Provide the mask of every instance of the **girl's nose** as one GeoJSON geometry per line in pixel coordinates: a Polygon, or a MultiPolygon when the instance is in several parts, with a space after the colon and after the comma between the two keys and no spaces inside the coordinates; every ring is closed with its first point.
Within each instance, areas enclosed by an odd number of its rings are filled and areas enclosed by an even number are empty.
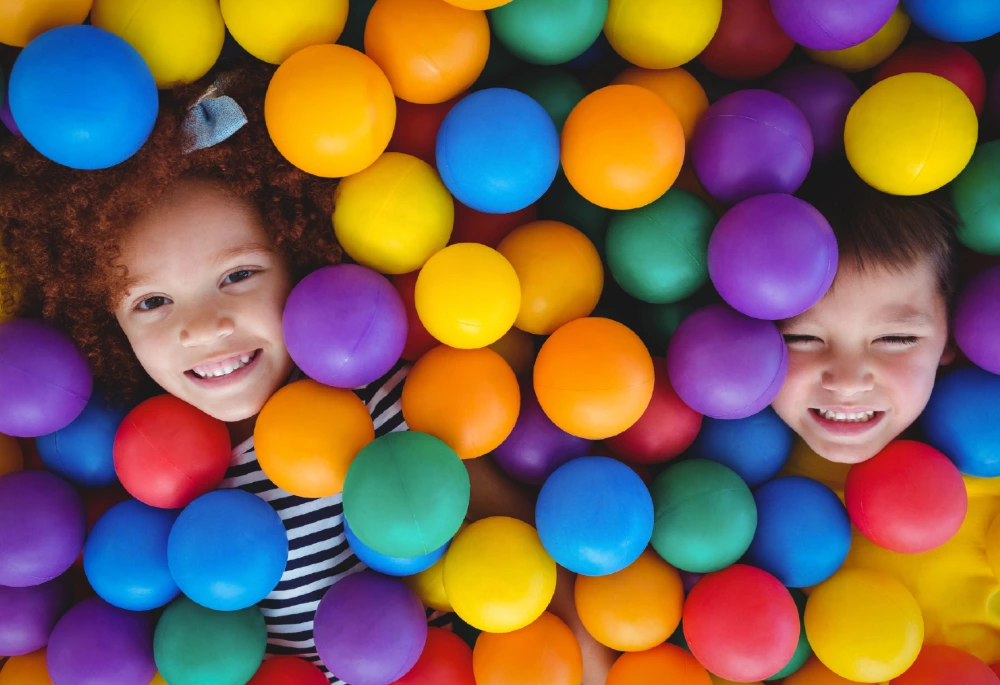
{"type": "Polygon", "coordinates": [[[234,322],[232,318],[215,312],[206,312],[192,316],[181,329],[180,336],[181,344],[186,347],[193,347],[210,344],[233,333],[234,329],[234,322]]]}

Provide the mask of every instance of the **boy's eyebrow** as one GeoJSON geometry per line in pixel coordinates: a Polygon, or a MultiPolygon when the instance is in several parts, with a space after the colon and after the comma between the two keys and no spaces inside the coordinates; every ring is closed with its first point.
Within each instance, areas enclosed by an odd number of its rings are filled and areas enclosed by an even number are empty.
{"type": "Polygon", "coordinates": [[[899,324],[922,324],[929,323],[932,317],[908,304],[900,305],[889,305],[879,312],[879,320],[886,323],[899,324]]]}

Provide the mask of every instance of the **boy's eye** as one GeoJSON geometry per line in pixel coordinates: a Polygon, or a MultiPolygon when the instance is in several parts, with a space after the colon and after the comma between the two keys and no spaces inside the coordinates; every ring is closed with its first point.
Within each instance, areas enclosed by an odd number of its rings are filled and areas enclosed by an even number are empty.
{"type": "Polygon", "coordinates": [[[153,296],[140,301],[136,308],[142,311],[147,311],[155,309],[168,303],[169,299],[163,296],[153,296]]]}
{"type": "Polygon", "coordinates": [[[918,340],[916,336],[883,336],[876,341],[879,342],[891,345],[900,345],[905,346],[915,344],[918,340]]]}
{"type": "Polygon", "coordinates": [[[226,277],[224,284],[232,284],[246,279],[253,275],[256,272],[248,269],[242,269],[233,272],[226,277]]]}

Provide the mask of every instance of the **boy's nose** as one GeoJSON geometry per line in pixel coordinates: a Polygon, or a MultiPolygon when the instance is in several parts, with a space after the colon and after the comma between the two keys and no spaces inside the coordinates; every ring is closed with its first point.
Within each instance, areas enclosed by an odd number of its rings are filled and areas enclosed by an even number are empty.
{"type": "Polygon", "coordinates": [[[834,359],[822,373],[822,388],[846,397],[871,390],[874,386],[874,376],[861,359],[849,358],[851,359],[834,359]]]}
{"type": "Polygon", "coordinates": [[[212,343],[233,333],[234,329],[234,321],[228,316],[221,316],[217,313],[201,314],[191,317],[182,328],[180,334],[180,341],[184,347],[193,347],[212,343]]]}

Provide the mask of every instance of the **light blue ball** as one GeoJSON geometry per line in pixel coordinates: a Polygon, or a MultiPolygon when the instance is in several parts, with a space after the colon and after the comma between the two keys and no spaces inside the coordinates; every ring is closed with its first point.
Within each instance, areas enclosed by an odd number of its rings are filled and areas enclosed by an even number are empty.
{"type": "Polygon", "coordinates": [[[921,416],[920,422],[928,443],[951,459],[962,474],[975,477],[990,478],[1000,476],[1000,389],[1000,377],[977,367],[971,366],[958,369],[937,380],[930,399],[921,416]]]}
{"type": "Polygon", "coordinates": [[[400,577],[414,575],[425,570],[442,558],[449,544],[447,544],[428,554],[412,558],[406,558],[392,557],[379,553],[367,546],[356,537],[344,518],[344,525],[346,538],[351,549],[361,562],[376,572],[387,575],[400,577]]]}
{"type": "Polygon", "coordinates": [[[168,537],[180,511],[151,507],[131,498],[111,508],[98,519],[88,536],[84,550],[84,570],[88,580],[97,594],[111,605],[131,611],[147,611],[163,606],[173,600],[180,592],[170,573],[167,555],[168,537]]]}
{"type": "Polygon", "coordinates": [[[167,553],[170,571],[176,583],[189,598],[202,606],[219,611],[234,611],[255,605],[267,596],[277,585],[285,569],[288,557],[288,540],[282,520],[268,503],[252,494],[236,489],[224,489],[205,494],[191,502],[180,514],[169,535],[167,553]]]}
{"type": "Polygon", "coordinates": [[[90,170],[106,168],[120,163],[135,154],[151,134],[159,110],[158,94],[153,76],[140,54],[123,39],[105,30],[89,25],[69,25],[47,31],[28,44],[19,55],[11,72],[8,93],[12,115],[26,140],[42,155],[67,167],[90,170]]]}
{"type": "Polygon", "coordinates": [[[653,530],[654,519],[653,502],[647,487],[636,473],[622,463],[608,457],[582,457],[568,462],[552,473],[541,488],[536,505],[536,526],[543,546],[557,563],[575,573],[590,576],[599,576],[614,573],[632,564],[649,544],[653,530]]]}
{"type": "Polygon", "coordinates": [[[690,450],[697,457],[723,464],[737,473],[750,488],[755,488],[777,476],[788,460],[793,444],[794,433],[780,418],[770,406],[757,413],[742,419],[716,419],[705,417],[700,431],[690,450]]]}
{"type": "Polygon", "coordinates": [[[489,88],[469,95],[456,104],[444,119],[436,140],[436,161],[441,178],[454,197],[472,209],[487,213],[508,213],[520,210],[538,200],[552,184],[559,166],[560,155],[559,138],[555,125],[545,109],[532,98],[518,91],[504,88],[489,88]]]}
{"type": "Polygon", "coordinates": [[[1000,32],[1000,4],[995,0],[903,0],[903,7],[914,23],[927,34],[940,40],[952,42],[969,42],[986,38],[1000,32]]]}
{"type": "Polygon", "coordinates": [[[113,454],[114,437],[128,410],[116,404],[106,407],[104,393],[94,392],[83,411],[72,423],[60,430],[37,438],[36,445],[40,456],[47,469],[65,478],[77,486],[89,488],[99,488],[117,482],[113,454]]]}

